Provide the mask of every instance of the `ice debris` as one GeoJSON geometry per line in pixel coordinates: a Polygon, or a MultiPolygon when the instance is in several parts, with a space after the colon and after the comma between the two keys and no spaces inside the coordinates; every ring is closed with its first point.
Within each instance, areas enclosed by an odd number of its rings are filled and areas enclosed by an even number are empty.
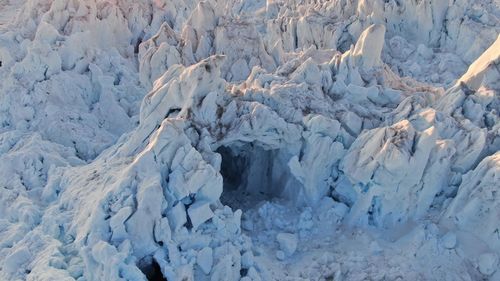
{"type": "Polygon", "coordinates": [[[147,280],[155,276],[171,280],[282,280],[286,278],[363,280],[368,278],[457,280],[498,279],[499,227],[500,76],[498,69],[500,27],[498,5],[492,1],[440,0],[412,1],[174,1],[31,0],[0,3],[0,168],[0,280],[147,280]],[[476,242],[481,251],[468,249],[466,240],[476,242]],[[299,266],[282,267],[295,261],[299,266]]]}

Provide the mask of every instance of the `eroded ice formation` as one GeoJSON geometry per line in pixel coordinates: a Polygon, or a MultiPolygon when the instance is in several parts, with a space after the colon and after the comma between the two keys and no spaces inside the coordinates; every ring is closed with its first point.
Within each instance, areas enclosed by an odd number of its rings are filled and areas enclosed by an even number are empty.
{"type": "Polygon", "coordinates": [[[0,6],[0,280],[367,280],[499,280],[500,233],[500,142],[499,3],[485,0],[359,1],[193,1],[11,0],[0,6]]]}

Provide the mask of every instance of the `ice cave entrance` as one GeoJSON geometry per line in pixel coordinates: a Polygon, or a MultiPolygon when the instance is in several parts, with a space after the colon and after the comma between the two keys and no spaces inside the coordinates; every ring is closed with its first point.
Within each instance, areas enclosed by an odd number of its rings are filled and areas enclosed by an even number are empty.
{"type": "Polygon", "coordinates": [[[278,149],[266,149],[254,143],[239,143],[220,147],[215,151],[220,154],[222,158],[221,167],[220,171],[223,177],[223,192],[221,196],[221,202],[225,205],[230,206],[233,210],[238,209],[247,210],[255,206],[260,202],[265,201],[271,201],[277,199],[290,199],[291,190],[294,186],[291,181],[292,177],[287,164],[290,157],[285,151],[278,149]]]}
{"type": "Polygon", "coordinates": [[[154,258],[150,257],[149,257],[139,265],[139,267],[144,274],[145,274],[148,281],[167,281],[167,280],[163,275],[161,271],[161,269],[159,265],[154,258]]]}

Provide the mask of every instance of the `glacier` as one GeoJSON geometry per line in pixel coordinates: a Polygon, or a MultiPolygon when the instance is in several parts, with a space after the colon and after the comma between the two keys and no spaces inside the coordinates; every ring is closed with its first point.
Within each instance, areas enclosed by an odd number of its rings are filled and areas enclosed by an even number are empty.
{"type": "Polygon", "coordinates": [[[500,3],[496,0],[251,0],[156,0],[116,1],[94,0],[0,0],[0,280],[13,280],[387,280],[500,280],[500,3]]]}

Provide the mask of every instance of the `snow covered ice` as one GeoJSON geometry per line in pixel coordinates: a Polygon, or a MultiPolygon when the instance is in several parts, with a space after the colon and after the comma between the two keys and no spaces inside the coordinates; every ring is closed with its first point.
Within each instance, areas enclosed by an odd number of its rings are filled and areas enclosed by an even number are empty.
{"type": "Polygon", "coordinates": [[[245,280],[500,280],[500,3],[496,0],[336,0],[324,1],[302,0],[152,0],[0,0],[0,280],[245,280]]]}

